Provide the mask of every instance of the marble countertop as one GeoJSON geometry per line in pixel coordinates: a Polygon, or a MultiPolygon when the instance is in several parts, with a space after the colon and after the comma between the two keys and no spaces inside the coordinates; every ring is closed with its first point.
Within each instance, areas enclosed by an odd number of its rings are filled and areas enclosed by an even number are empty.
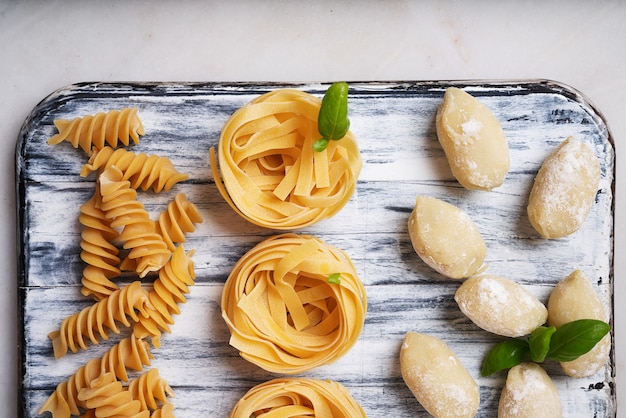
{"type": "MultiPolygon", "coordinates": [[[[50,92],[72,83],[87,81],[264,81],[474,80],[551,79],[570,85],[588,97],[605,117],[614,139],[617,163],[615,206],[614,287],[617,302],[626,289],[626,258],[620,257],[626,246],[624,175],[622,142],[626,141],[626,118],[622,117],[626,101],[626,56],[623,52],[623,41],[626,37],[626,3],[619,1],[592,2],[578,1],[515,2],[361,1],[334,2],[238,1],[121,2],[35,1],[0,0],[0,89],[5,97],[0,103],[1,202],[5,216],[0,225],[1,241],[0,263],[8,267],[0,282],[0,307],[4,320],[0,322],[0,332],[5,341],[0,347],[0,365],[3,371],[0,396],[6,411],[17,411],[17,318],[14,151],[19,129],[31,109],[50,92]]],[[[625,415],[619,410],[626,402],[626,389],[620,379],[625,374],[626,306],[616,302],[615,311],[618,416],[625,415]]]]}

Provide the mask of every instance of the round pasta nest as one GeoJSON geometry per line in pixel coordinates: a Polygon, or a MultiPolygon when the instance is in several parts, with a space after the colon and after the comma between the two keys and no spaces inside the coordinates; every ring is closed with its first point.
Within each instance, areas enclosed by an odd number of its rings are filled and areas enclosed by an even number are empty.
{"type": "Polygon", "coordinates": [[[221,133],[216,160],[215,151],[211,148],[211,162],[213,174],[220,192],[233,209],[244,218],[257,225],[274,229],[291,230],[310,225],[335,214],[345,205],[353,194],[362,165],[359,149],[353,135],[350,131],[340,141],[330,141],[328,148],[320,152],[313,151],[313,143],[321,137],[318,131],[317,119],[322,100],[305,92],[292,89],[280,89],[262,95],[239,109],[229,118],[221,133]]]}
{"type": "Polygon", "coordinates": [[[237,262],[224,286],[221,301],[222,315],[231,332],[230,344],[239,350],[243,358],[270,372],[288,374],[299,373],[334,361],[343,355],[354,345],[362,330],[367,307],[365,288],[357,275],[353,264],[346,253],[312,236],[287,233],[269,238],[256,245],[237,262]]]}
{"type": "Polygon", "coordinates": [[[305,378],[277,378],[258,385],[249,390],[237,403],[231,412],[230,418],[272,417],[299,416],[346,418],[366,417],[366,413],[345,387],[336,381],[305,378]]]}

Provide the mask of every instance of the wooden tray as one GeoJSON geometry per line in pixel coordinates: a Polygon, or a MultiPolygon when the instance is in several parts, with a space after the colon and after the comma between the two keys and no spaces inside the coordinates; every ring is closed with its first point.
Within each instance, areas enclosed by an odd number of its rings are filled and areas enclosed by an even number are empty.
{"type": "MultiPolygon", "coordinates": [[[[566,86],[545,80],[500,82],[380,82],[350,83],[350,127],[360,143],[364,165],[354,197],[335,217],[303,230],[345,250],[352,258],[367,289],[369,304],[363,335],[350,352],[335,363],[304,374],[309,377],[336,380],[347,387],[371,417],[427,416],[405,385],[399,371],[399,346],[408,329],[439,336],[453,349],[481,387],[480,417],[494,417],[506,373],[481,378],[479,371],[486,352],[502,338],[479,329],[461,313],[452,297],[460,282],[442,278],[420,260],[412,248],[405,224],[419,193],[444,199],[468,212],[480,228],[487,245],[488,272],[516,280],[545,302],[554,284],[579,267],[592,279],[613,321],[613,239],[614,151],[611,137],[601,115],[581,94],[566,86]],[[446,87],[453,85],[464,88],[494,110],[507,135],[511,151],[511,169],[504,185],[491,192],[466,191],[453,179],[435,133],[434,118],[446,87]],[[568,238],[550,241],[541,239],[529,224],[525,208],[533,178],[546,155],[568,135],[575,135],[593,147],[601,163],[602,179],[594,207],[581,229],[568,238]]],[[[166,194],[140,193],[140,198],[152,214],[161,211],[177,192],[183,192],[200,207],[205,221],[189,236],[184,248],[195,250],[197,281],[170,334],[164,335],[161,348],[152,350],[155,366],[175,390],[175,412],[182,417],[227,417],[234,404],[252,386],[275,377],[240,358],[228,343],[229,332],[221,317],[219,302],[222,286],[236,260],[258,242],[280,232],[259,228],[241,219],[222,199],[212,178],[208,158],[209,148],[217,144],[222,125],[236,109],[264,92],[282,87],[299,88],[321,97],[328,84],[108,83],[82,83],[58,90],[37,105],[23,125],[15,152],[18,202],[20,358],[21,415],[32,418],[57,385],[93,357],[99,356],[121,337],[117,335],[84,351],[55,360],[47,333],[57,329],[62,319],[93,302],[79,293],[81,276],[79,208],[93,193],[94,177],[81,178],[78,173],[88,157],[67,143],[51,146],[45,141],[56,132],[52,121],[137,105],[146,133],[132,150],[168,156],[179,170],[191,176],[166,194]]],[[[554,361],[543,364],[558,386],[565,417],[607,417],[616,415],[614,355],[604,369],[589,379],[568,379],[554,361]]]]}

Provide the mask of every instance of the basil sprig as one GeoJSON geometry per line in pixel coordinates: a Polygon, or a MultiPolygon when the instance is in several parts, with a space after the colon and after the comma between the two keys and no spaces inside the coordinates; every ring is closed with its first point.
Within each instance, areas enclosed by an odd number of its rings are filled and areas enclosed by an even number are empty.
{"type": "Polygon", "coordinates": [[[502,342],[493,347],[483,362],[480,374],[484,377],[496,372],[513,367],[523,362],[529,355],[532,361],[539,363],[543,362],[546,358],[561,362],[565,362],[574,360],[590,351],[610,330],[610,326],[606,322],[590,319],[581,319],[564,324],[560,328],[550,327],[539,327],[532,332],[527,340],[523,339],[509,339],[502,342]]]}
{"type": "Polygon", "coordinates": [[[327,278],[327,282],[331,284],[340,284],[341,282],[341,273],[332,273],[334,274],[330,274],[327,278]]]}
{"type": "Polygon", "coordinates": [[[332,83],[324,95],[318,116],[318,131],[322,137],[313,144],[314,151],[320,152],[326,149],[330,140],[339,140],[345,136],[349,129],[350,123],[348,116],[348,84],[344,82],[332,83]]]}

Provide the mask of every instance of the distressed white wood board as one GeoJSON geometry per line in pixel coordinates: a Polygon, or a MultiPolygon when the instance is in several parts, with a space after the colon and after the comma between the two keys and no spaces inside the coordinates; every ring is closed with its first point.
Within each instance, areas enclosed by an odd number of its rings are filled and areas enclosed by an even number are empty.
{"type": "MultiPolygon", "coordinates": [[[[615,159],[612,139],[600,112],[574,89],[549,80],[488,82],[351,82],[349,99],[351,127],[359,142],[364,164],[354,197],[335,217],[296,232],[314,234],[349,253],[367,290],[369,305],[363,333],[354,347],[338,362],[298,375],[338,381],[348,388],[370,417],[428,416],[401,380],[398,356],[402,339],[408,330],[436,335],[449,345],[481,387],[480,417],[494,417],[506,373],[483,378],[478,371],[489,348],[503,339],[478,328],[462,315],[452,297],[460,282],[444,278],[425,265],[414,252],[405,226],[418,193],[440,198],[465,210],[476,221],[487,244],[488,273],[503,275],[524,285],[545,304],[553,285],[579,267],[591,279],[613,321],[613,207],[615,159]],[[453,178],[435,134],[434,118],[446,87],[453,85],[466,89],[493,110],[506,132],[511,152],[511,168],[504,185],[490,192],[466,191],[453,178]],[[575,135],[593,148],[601,163],[602,176],[596,202],[580,231],[560,240],[542,240],[528,222],[525,207],[534,176],[548,153],[569,135],[575,135]]],[[[65,142],[52,147],[45,142],[55,133],[53,119],[70,118],[128,106],[137,106],[146,133],[132,150],[168,156],[190,178],[167,193],[140,193],[139,198],[155,216],[180,191],[199,206],[205,220],[186,241],[185,249],[195,249],[196,282],[170,334],[165,335],[152,363],[173,387],[175,410],[180,417],[226,417],[237,400],[254,385],[278,376],[264,371],[240,358],[236,350],[228,345],[229,332],[220,315],[220,291],[233,265],[244,253],[265,238],[281,232],[259,228],[238,217],[217,192],[208,161],[209,148],[217,144],[222,126],[236,109],[266,91],[289,86],[321,96],[329,84],[213,83],[83,83],[60,89],[43,100],[25,120],[16,149],[18,212],[20,327],[20,392],[23,416],[32,418],[59,382],[123,337],[124,333],[78,353],[55,360],[47,333],[57,329],[62,319],[93,302],[80,294],[79,206],[93,193],[94,177],[81,178],[78,173],[88,157],[65,142]]],[[[614,353],[603,369],[588,379],[567,378],[555,362],[544,363],[561,396],[565,417],[607,417],[616,415],[614,353]]]]}

